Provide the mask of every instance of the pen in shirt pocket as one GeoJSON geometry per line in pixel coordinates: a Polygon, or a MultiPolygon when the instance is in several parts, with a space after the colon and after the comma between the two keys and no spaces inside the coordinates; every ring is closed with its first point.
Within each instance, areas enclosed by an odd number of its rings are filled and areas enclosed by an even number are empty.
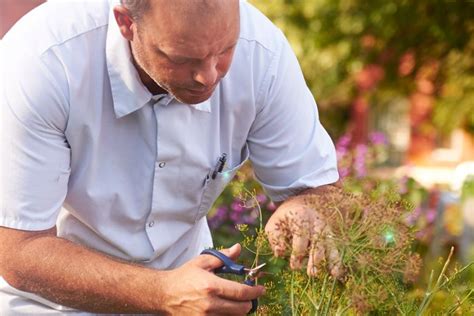
{"type": "Polygon", "coordinates": [[[216,178],[217,174],[222,172],[224,168],[227,158],[227,154],[225,153],[223,153],[218,160],[218,161],[215,167],[211,176],[211,178],[214,180],[216,178]]]}

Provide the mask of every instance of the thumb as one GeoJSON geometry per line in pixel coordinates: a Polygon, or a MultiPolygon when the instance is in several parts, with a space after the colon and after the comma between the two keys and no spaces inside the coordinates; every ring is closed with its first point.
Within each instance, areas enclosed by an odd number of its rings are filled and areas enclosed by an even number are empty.
{"type": "MultiPolygon", "coordinates": [[[[203,255],[199,255],[195,263],[201,268],[206,270],[211,271],[220,267],[223,265],[223,262],[218,258],[212,255],[205,254],[203,255]]],[[[239,257],[241,251],[241,247],[239,243],[232,245],[232,247],[219,250],[222,253],[234,261],[239,257]]]]}
{"type": "Polygon", "coordinates": [[[229,248],[226,248],[219,251],[221,252],[232,259],[233,260],[237,260],[241,252],[241,245],[238,243],[235,244],[229,248]]]}

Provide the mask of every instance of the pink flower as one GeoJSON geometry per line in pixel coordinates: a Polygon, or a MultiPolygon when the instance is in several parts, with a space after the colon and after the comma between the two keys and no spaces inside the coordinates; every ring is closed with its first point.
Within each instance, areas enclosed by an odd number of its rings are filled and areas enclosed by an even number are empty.
{"type": "Polygon", "coordinates": [[[358,144],[355,149],[354,167],[355,175],[360,178],[365,176],[367,175],[366,164],[367,155],[368,149],[366,145],[364,144],[358,144]]]}
{"type": "Polygon", "coordinates": [[[232,212],[233,211],[239,213],[240,213],[244,211],[244,207],[241,201],[233,201],[231,205],[232,212]]]}
{"type": "Polygon", "coordinates": [[[227,218],[228,212],[228,210],[226,206],[219,206],[213,215],[208,217],[208,221],[210,228],[214,229],[221,225],[227,218]]]}
{"type": "Polygon", "coordinates": [[[426,213],[426,219],[428,223],[433,223],[435,221],[437,214],[436,210],[432,208],[430,208],[426,213]]]}
{"type": "Polygon", "coordinates": [[[267,196],[264,194],[258,194],[256,197],[256,198],[259,204],[260,203],[265,203],[267,200],[267,196]]]}
{"type": "Polygon", "coordinates": [[[375,145],[384,145],[388,144],[387,139],[384,133],[377,131],[375,132],[370,133],[369,138],[370,142],[375,145]]]}
{"type": "Polygon", "coordinates": [[[272,212],[272,211],[276,210],[277,207],[276,206],[273,202],[270,201],[266,206],[266,209],[272,212]]]}

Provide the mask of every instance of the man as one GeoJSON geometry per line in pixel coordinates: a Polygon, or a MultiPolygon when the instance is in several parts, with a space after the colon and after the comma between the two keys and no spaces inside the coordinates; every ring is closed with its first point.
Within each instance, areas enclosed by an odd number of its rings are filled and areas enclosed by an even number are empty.
{"type": "MultiPolygon", "coordinates": [[[[1,95],[2,155],[0,201],[0,274],[3,278],[0,296],[1,314],[101,313],[224,314],[244,315],[251,309],[250,301],[264,294],[263,286],[252,287],[222,279],[211,272],[222,264],[214,257],[198,254],[212,244],[205,216],[214,201],[243,162],[250,158],[257,177],[274,201],[283,201],[265,228],[277,256],[289,249],[292,268],[302,268],[303,258],[309,256],[307,271],[314,274],[326,251],[333,274],[338,274],[337,251],[312,244],[309,236],[296,233],[296,226],[304,222],[313,233],[325,228],[315,210],[307,209],[301,197],[308,192],[325,191],[324,186],[338,180],[333,143],[319,122],[315,101],[306,86],[296,59],[282,33],[247,2],[234,0],[142,0],[117,4],[100,1],[47,3],[24,17],[4,38],[1,95]],[[288,226],[285,235],[277,227],[283,224],[288,226]],[[225,160],[224,169],[220,170],[219,159],[225,160]]],[[[236,260],[240,252],[240,245],[222,251],[236,260]]]]}

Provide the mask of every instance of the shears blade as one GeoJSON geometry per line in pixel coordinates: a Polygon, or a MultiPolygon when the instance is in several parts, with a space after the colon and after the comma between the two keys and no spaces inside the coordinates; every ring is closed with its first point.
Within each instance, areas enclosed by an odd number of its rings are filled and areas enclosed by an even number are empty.
{"type": "Polygon", "coordinates": [[[253,268],[248,269],[248,268],[245,269],[247,273],[247,277],[251,279],[255,279],[257,276],[258,278],[259,270],[262,268],[267,264],[265,263],[263,263],[253,268]]]}

